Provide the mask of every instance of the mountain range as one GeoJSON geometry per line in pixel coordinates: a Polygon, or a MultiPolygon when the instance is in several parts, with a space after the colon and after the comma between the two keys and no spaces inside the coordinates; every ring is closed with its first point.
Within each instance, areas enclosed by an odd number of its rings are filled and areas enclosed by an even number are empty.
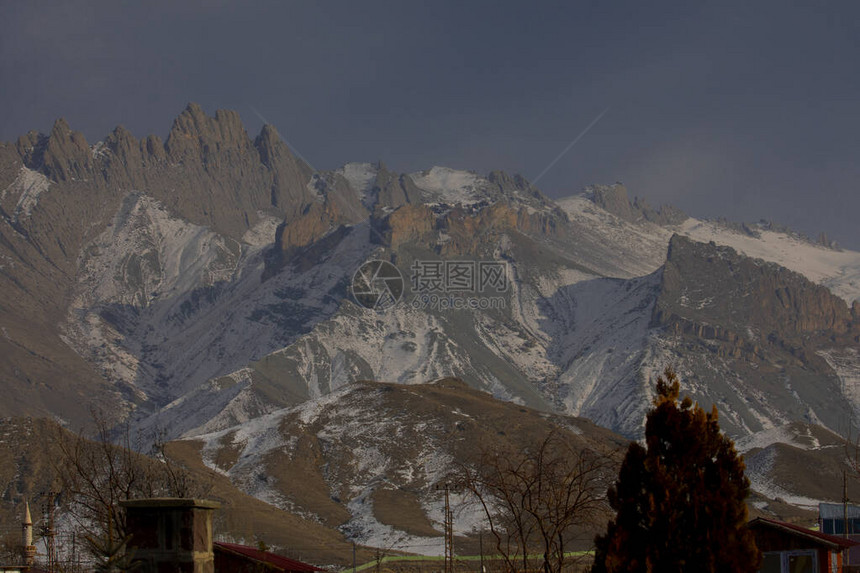
{"type": "MultiPolygon", "coordinates": [[[[229,476],[245,492],[267,501],[270,493],[216,454],[225,437],[270,432],[263,420],[282,420],[286,413],[324,408],[333,400],[350,401],[362,380],[414,386],[452,377],[499,400],[555,416],[578,416],[628,438],[639,438],[657,375],[669,364],[681,375],[683,391],[705,406],[717,405],[723,430],[741,442],[771,435],[773,444],[807,426],[848,436],[860,406],[860,254],[806,238],[769,222],[739,224],[695,219],[671,207],[653,208],[619,184],[596,185],[563,199],[549,199],[523,177],[494,171],[484,176],[437,166],[417,173],[395,173],[382,164],[349,164],[332,171],[316,171],[294,154],[270,125],[252,140],[235,112],[219,111],[212,117],[192,103],[175,120],[167,138],[137,138],[120,126],[94,145],[59,119],[48,135],[31,132],[0,148],[0,387],[6,396],[0,415],[50,417],[71,428],[80,427],[95,406],[145,434],[156,431],[185,443],[202,443],[198,461],[229,476]],[[369,308],[359,289],[391,297],[390,304],[369,308]],[[366,277],[382,267],[393,274],[366,277]]],[[[334,505],[324,501],[325,478],[313,509],[297,501],[276,501],[355,528],[353,539],[364,536],[356,504],[366,490],[343,493],[334,505]]],[[[403,400],[404,416],[419,418],[413,402],[403,400]]],[[[314,436],[333,432],[323,423],[314,436]]]]}

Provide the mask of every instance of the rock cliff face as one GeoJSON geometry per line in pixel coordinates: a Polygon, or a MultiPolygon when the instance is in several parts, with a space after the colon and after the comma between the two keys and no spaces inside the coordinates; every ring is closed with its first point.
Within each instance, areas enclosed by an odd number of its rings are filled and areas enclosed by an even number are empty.
{"type": "Polygon", "coordinates": [[[418,197],[418,191],[411,179],[407,175],[392,173],[380,162],[377,166],[375,179],[367,204],[370,209],[387,207],[393,210],[411,201],[409,196],[418,197]]]}
{"type": "Polygon", "coordinates": [[[378,209],[374,212],[371,221],[371,239],[376,243],[396,249],[402,245],[414,241],[435,242],[434,231],[436,227],[436,217],[431,208],[425,205],[404,204],[390,213],[378,209]]]}
{"type": "Polygon", "coordinates": [[[478,209],[454,208],[440,212],[429,205],[406,204],[389,213],[376,211],[372,220],[374,241],[395,250],[406,244],[416,244],[422,248],[447,256],[464,255],[475,255],[495,246],[505,233],[514,232],[559,238],[566,230],[566,218],[562,212],[531,212],[528,208],[502,201],[478,209]]]}
{"type": "Polygon", "coordinates": [[[812,283],[804,277],[777,265],[739,255],[732,248],[700,243],[677,235],[672,237],[662,276],[661,294],[654,309],[654,321],[658,324],[735,344],[747,341],[755,347],[767,344],[781,344],[799,348],[829,341],[856,341],[860,328],[856,311],[824,287],[812,283]]]}
{"type": "MultiPolygon", "coordinates": [[[[546,199],[520,176],[510,176],[502,172],[493,172],[488,177],[485,197],[471,203],[454,205],[416,202],[407,202],[396,207],[388,206],[377,207],[371,216],[372,241],[395,250],[409,243],[445,256],[475,255],[482,252],[492,251],[505,233],[511,232],[560,239],[570,234],[569,221],[563,211],[552,207],[546,199]]],[[[412,180],[409,176],[400,176],[400,190],[407,189],[411,186],[403,182],[412,180]]],[[[420,190],[410,191],[413,197],[420,196],[420,190]]],[[[408,198],[408,194],[404,192],[402,198],[408,198]]]]}
{"type": "Polygon", "coordinates": [[[683,212],[671,206],[665,206],[655,209],[648,205],[645,200],[637,197],[631,202],[626,188],[621,182],[611,185],[595,185],[588,188],[592,195],[592,200],[599,206],[609,212],[627,221],[634,222],[645,220],[660,225],[673,225],[682,223],[687,217],[683,212]]]}
{"type": "Polygon", "coordinates": [[[270,195],[270,205],[283,213],[287,219],[295,218],[301,210],[314,199],[314,195],[307,187],[312,174],[310,167],[302,161],[295,157],[277,133],[274,127],[268,125],[263,127],[262,131],[255,141],[255,145],[260,154],[261,161],[271,172],[270,195]]]}
{"type": "Polygon", "coordinates": [[[723,414],[729,412],[726,427],[754,430],[762,424],[761,411],[767,409],[771,424],[785,420],[799,420],[824,425],[840,432],[848,431],[845,420],[851,420],[855,406],[850,402],[856,391],[850,375],[840,361],[855,362],[859,329],[857,312],[824,287],[814,284],[803,276],[772,263],[739,255],[733,248],[698,242],[676,235],[671,238],[666,262],[662,270],[659,291],[651,314],[652,326],[657,329],[672,361],[683,368],[698,387],[694,390],[716,403],[723,414]]]}

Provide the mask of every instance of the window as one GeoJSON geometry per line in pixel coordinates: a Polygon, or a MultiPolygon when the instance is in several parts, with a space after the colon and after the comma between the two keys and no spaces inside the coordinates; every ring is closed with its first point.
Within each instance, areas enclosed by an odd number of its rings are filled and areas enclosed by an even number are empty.
{"type": "Polygon", "coordinates": [[[759,571],[762,573],[819,573],[816,558],[816,554],[814,550],[792,550],[794,551],[768,552],[763,553],[763,558],[761,567],[759,571]]]}
{"type": "Polygon", "coordinates": [[[763,554],[762,564],[760,569],[760,573],[782,573],[781,564],[781,554],[777,552],[767,552],[763,554]]]}
{"type": "MultiPolygon", "coordinates": [[[[842,535],[844,532],[844,526],[845,520],[842,518],[827,518],[822,520],[822,532],[827,534],[838,535],[842,535]]],[[[860,518],[850,518],[848,521],[848,534],[860,534],[860,518]]]]}
{"type": "Polygon", "coordinates": [[[816,573],[815,560],[814,551],[810,554],[787,554],[788,560],[788,569],[787,573],[816,573]]]}

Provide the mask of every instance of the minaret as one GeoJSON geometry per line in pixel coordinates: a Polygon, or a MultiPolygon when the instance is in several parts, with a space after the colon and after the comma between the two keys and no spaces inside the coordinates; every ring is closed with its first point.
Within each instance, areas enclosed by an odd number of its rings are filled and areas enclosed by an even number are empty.
{"type": "Polygon", "coordinates": [[[33,544],[33,527],[29,505],[29,502],[25,502],[25,514],[22,526],[23,531],[22,534],[22,555],[25,566],[31,566],[35,563],[36,548],[33,544]]]}

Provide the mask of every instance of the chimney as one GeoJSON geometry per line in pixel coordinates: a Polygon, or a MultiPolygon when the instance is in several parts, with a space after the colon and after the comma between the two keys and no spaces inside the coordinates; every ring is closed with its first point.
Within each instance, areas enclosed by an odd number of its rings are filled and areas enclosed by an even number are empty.
{"type": "Polygon", "coordinates": [[[212,520],[213,510],[220,508],[220,504],[210,500],[176,498],[130,499],[120,503],[126,509],[126,528],[131,537],[129,545],[134,551],[134,558],[142,563],[138,573],[161,573],[170,572],[193,573],[214,573],[213,532],[212,520]]]}

